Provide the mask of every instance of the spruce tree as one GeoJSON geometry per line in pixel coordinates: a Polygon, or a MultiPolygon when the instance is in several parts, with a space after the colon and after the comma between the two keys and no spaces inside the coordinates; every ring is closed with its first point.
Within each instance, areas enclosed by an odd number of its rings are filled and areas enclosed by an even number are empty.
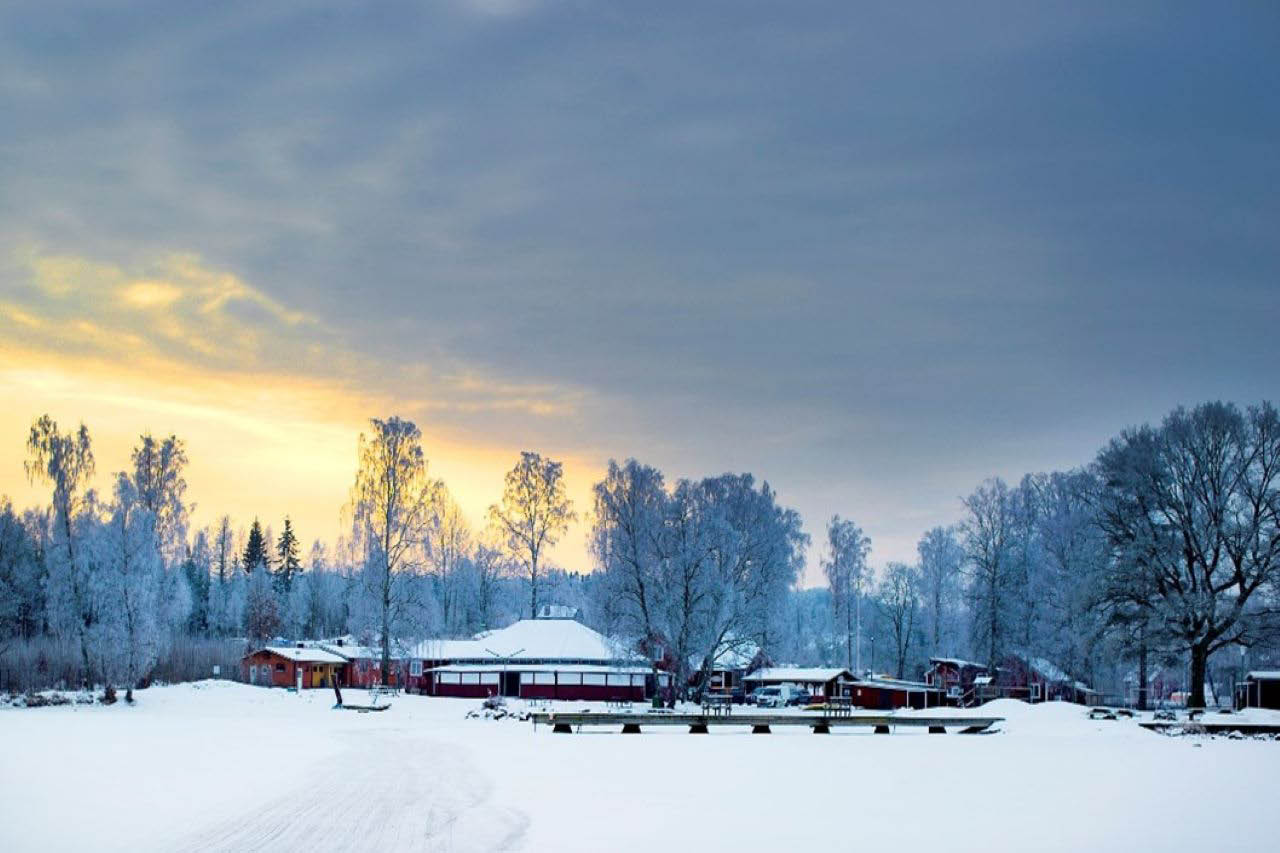
{"type": "Polygon", "coordinates": [[[294,575],[301,571],[301,566],[298,554],[298,541],[292,529],[290,518],[286,516],[283,531],[279,538],[277,545],[278,564],[277,575],[277,586],[285,593],[290,591],[294,575]]]}
{"type": "Polygon", "coordinates": [[[269,567],[270,563],[267,544],[259,521],[255,518],[248,537],[243,558],[243,567],[246,573],[253,573],[257,567],[269,567]]]}

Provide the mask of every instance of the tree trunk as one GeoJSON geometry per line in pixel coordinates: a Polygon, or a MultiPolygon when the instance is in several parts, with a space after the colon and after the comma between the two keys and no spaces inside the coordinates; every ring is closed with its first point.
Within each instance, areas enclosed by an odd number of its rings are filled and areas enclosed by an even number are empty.
{"type": "Polygon", "coordinates": [[[1148,672],[1148,652],[1144,634],[1139,640],[1138,661],[1138,671],[1137,706],[1139,711],[1145,711],[1149,709],[1148,688],[1149,679],[1148,672]]]}
{"type": "Polygon", "coordinates": [[[1207,666],[1208,651],[1207,645],[1197,644],[1191,648],[1191,683],[1190,697],[1188,701],[1188,708],[1205,708],[1204,684],[1207,666]]]}

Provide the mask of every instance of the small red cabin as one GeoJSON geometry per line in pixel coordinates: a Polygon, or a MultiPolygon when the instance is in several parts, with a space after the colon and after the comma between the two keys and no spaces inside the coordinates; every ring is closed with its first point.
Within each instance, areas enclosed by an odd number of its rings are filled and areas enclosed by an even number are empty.
{"type": "Polygon", "coordinates": [[[243,679],[248,683],[263,686],[315,688],[329,687],[336,681],[341,684],[347,662],[342,657],[319,648],[304,647],[265,647],[244,656],[241,663],[243,679]]]}

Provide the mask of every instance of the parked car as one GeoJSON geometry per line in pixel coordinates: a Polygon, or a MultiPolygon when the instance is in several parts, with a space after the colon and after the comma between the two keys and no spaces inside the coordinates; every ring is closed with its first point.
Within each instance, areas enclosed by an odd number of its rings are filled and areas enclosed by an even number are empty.
{"type": "Polygon", "coordinates": [[[780,707],[784,706],[789,695],[784,695],[781,687],[758,687],[752,694],[755,704],[760,707],[780,707]]]}
{"type": "Polygon", "coordinates": [[[793,688],[794,692],[786,703],[791,706],[805,706],[822,700],[815,696],[805,689],[793,688]]]}

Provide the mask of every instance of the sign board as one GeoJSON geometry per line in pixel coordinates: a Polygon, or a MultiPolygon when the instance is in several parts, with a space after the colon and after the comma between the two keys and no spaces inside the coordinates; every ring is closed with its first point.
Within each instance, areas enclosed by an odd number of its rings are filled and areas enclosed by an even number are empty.
{"type": "Polygon", "coordinates": [[[220,675],[220,665],[215,664],[212,668],[212,674],[216,677],[220,675]]]}

